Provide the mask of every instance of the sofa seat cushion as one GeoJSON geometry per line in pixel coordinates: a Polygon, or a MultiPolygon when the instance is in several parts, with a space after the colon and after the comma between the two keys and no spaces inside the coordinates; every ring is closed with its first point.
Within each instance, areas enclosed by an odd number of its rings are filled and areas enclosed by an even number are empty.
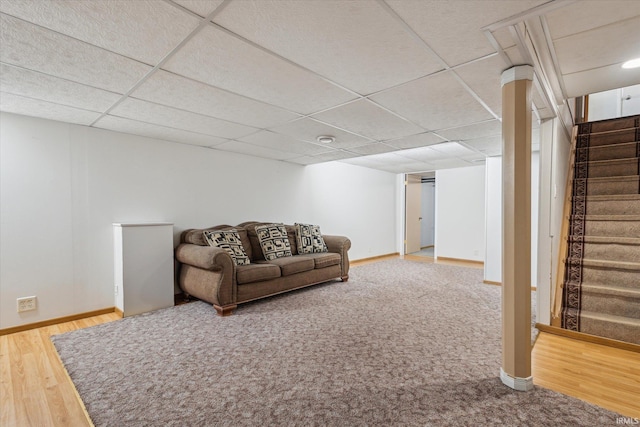
{"type": "Polygon", "coordinates": [[[326,268],[335,265],[339,265],[341,262],[341,256],[337,253],[332,253],[327,252],[323,253],[319,253],[309,254],[302,255],[306,258],[313,259],[315,269],[326,268]]]}
{"type": "Polygon", "coordinates": [[[246,284],[274,279],[281,277],[281,269],[277,265],[261,263],[250,264],[236,267],[236,281],[238,285],[246,284]]]}
{"type": "MultiPolygon", "coordinates": [[[[278,258],[274,260],[268,261],[268,263],[280,268],[282,276],[287,276],[307,271],[311,271],[315,268],[315,264],[313,259],[306,256],[292,256],[288,257],[278,258]]],[[[261,260],[260,264],[264,263],[261,260]]]]}

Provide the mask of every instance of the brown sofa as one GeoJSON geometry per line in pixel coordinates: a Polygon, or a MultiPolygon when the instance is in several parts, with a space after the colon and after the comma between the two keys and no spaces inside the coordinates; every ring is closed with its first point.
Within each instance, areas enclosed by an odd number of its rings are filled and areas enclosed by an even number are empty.
{"type": "Polygon", "coordinates": [[[238,304],[335,279],[348,280],[349,262],[347,253],[351,246],[351,242],[347,237],[322,235],[329,252],[298,255],[294,225],[286,225],[287,235],[293,256],[282,257],[271,261],[265,259],[254,227],[269,223],[253,222],[244,222],[236,226],[221,225],[205,229],[190,229],[182,232],[180,245],[176,249],[176,259],[179,263],[178,282],[185,294],[211,303],[220,316],[230,315],[238,304]],[[228,230],[237,229],[244,249],[250,260],[250,265],[235,265],[231,257],[225,250],[208,245],[203,234],[205,230],[228,230]]]}

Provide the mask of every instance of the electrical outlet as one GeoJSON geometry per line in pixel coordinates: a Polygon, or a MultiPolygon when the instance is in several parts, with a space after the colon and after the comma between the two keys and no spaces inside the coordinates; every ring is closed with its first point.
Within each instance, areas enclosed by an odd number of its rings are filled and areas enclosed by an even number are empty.
{"type": "Polygon", "coordinates": [[[37,306],[37,297],[35,296],[31,296],[27,297],[17,298],[17,312],[22,312],[36,310],[37,306]]]}

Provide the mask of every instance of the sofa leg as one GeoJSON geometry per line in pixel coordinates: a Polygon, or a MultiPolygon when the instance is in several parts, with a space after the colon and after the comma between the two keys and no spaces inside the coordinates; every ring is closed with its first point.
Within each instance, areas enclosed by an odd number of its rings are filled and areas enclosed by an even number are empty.
{"type": "Polygon", "coordinates": [[[350,276],[346,275],[341,277],[342,281],[343,282],[347,282],[349,277],[350,276]]]}
{"type": "Polygon", "coordinates": [[[218,315],[223,317],[232,315],[234,310],[238,307],[234,303],[233,305],[219,306],[214,304],[213,306],[217,312],[218,315]]]}

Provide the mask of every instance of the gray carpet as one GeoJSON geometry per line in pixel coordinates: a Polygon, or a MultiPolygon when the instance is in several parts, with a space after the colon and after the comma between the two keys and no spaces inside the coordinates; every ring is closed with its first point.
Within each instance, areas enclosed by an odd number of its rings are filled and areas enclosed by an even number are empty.
{"type": "Polygon", "coordinates": [[[403,426],[494,425],[550,426],[555,425],[615,425],[616,414],[566,396],[538,387],[527,393],[513,391],[500,383],[500,287],[482,284],[482,270],[396,259],[352,268],[349,283],[333,282],[242,306],[229,318],[216,317],[212,307],[200,301],[51,337],[96,426],[358,426],[399,425],[403,426]]]}

